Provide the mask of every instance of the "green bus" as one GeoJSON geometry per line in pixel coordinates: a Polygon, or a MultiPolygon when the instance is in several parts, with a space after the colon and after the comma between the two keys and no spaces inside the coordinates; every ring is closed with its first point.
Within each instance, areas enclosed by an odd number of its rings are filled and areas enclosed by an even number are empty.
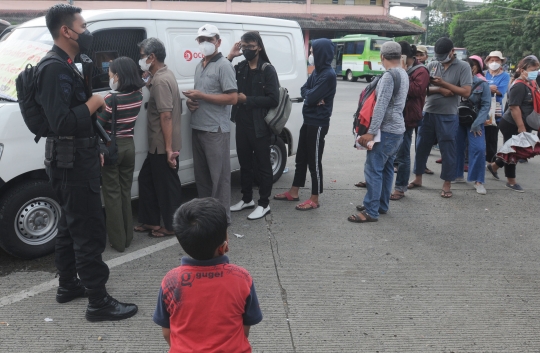
{"type": "Polygon", "coordinates": [[[341,38],[332,40],[336,45],[336,50],[332,66],[338,76],[342,76],[344,80],[355,82],[360,78],[364,78],[370,83],[374,76],[381,74],[385,71],[380,60],[380,49],[383,43],[394,40],[392,38],[382,37],[375,35],[357,34],[347,35],[341,38]]]}

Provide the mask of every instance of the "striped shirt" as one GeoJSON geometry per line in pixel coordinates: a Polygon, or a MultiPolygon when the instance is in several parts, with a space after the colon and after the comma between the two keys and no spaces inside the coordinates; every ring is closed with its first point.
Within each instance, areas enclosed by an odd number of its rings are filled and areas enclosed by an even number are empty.
{"type": "MultiPolygon", "coordinates": [[[[142,103],[143,96],[141,91],[140,90],[127,93],[118,93],[116,98],[117,104],[117,112],[116,117],[117,121],[116,126],[116,136],[119,138],[132,138],[134,133],[134,128],[142,103]]],[[[111,123],[112,115],[112,102],[113,98],[111,92],[105,96],[105,101],[106,109],[103,109],[102,112],[97,114],[99,123],[104,127],[108,134],[111,134],[112,127],[111,123]]]]}

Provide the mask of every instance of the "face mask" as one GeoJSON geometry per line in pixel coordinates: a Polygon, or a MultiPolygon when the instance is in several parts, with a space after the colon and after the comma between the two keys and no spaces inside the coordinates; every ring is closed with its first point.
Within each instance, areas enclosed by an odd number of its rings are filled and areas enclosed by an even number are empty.
{"type": "Polygon", "coordinates": [[[311,55],[308,57],[308,61],[310,65],[314,65],[314,59],[313,55],[311,55]]]}
{"type": "Polygon", "coordinates": [[[68,27],[69,29],[78,34],[78,38],[74,41],[78,44],[80,52],[81,51],[89,51],[91,48],[93,41],[93,36],[89,30],[87,28],[83,33],[79,33],[68,27]]]}
{"type": "Polygon", "coordinates": [[[247,50],[242,50],[243,54],[246,59],[246,60],[250,61],[254,59],[258,54],[256,50],[251,50],[245,49],[247,50]]]}
{"type": "Polygon", "coordinates": [[[152,63],[146,63],[146,60],[149,58],[144,58],[139,60],[139,64],[142,71],[149,71],[150,67],[152,63]]]}
{"type": "Polygon", "coordinates": [[[438,61],[443,64],[446,63],[450,62],[452,59],[450,55],[447,57],[447,58],[441,61],[438,61]]]}
{"type": "Polygon", "coordinates": [[[536,80],[536,79],[538,76],[539,72],[537,71],[531,71],[533,72],[528,72],[528,79],[531,80],[536,80]]]}
{"type": "Polygon", "coordinates": [[[205,41],[199,44],[199,49],[204,56],[209,56],[213,54],[216,50],[215,44],[205,41]]]}
{"type": "Polygon", "coordinates": [[[112,78],[110,78],[109,83],[110,88],[114,91],[116,91],[117,90],[119,85],[119,81],[115,82],[114,81],[114,77],[112,78]]]}
{"type": "Polygon", "coordinates": [[[501,65],[497,62],[493,62],[489,64],[488,65],[489,69],[493,71],[495,71],[499,69],[501,65]]]}

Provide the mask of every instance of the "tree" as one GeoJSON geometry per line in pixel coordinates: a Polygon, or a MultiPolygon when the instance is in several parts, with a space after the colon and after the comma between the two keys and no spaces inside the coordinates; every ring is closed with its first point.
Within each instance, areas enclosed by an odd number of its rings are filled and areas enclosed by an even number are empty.
{"type": "MultiPolygon", "coordinates": [[[[413,35],[397,37],[395,39],[396,42],[402,41],[406,41],[411,44],[413,44],[418,43],[423,35],[424,34],[420,34],[416,35],[413,35]]],[[[422,22],[416,17],[412,17],[414,18],[404,18],[409,22],[415,24],[415,25],[422,26],[422,22]]]]}
{"type": "Polygon", "coordinates": [[[463,0],[434,0],[431,5],[426,8],[426,15],[427,13],[425,24],[426,28],[425,43],[432,46],[436,41],[438,39],[442,37],[450,37],[450,24],[454,16],[458,14],[460,11],[464,11],[467,7],[463,0]]]}

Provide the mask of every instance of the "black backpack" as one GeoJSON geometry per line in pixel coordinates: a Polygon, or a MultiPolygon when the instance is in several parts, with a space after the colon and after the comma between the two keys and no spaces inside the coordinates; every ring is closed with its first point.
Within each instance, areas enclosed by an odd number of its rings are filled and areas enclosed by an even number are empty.
{"type": "Polygon", "coordinates": [[[41,106],[35,99],[39,82],[39,76],[44,67],[52,63],[57,62],[61,63],[65,65],[64,61],[54,52],[50,52],[35,66],[28,64],[26,67],[18,76],[16,80],[16,87],[19,106],[25,123],[29,130],[35,135],[34,140],[37,144],[41,137],[45,137],[49,131],[49,124],[41,106]]]}
{"type": "MultiPolygon", "coordinates": [[[[478,109],[469,99],[465,99],[461,98],[458,108],[459,124],[463,126],[471,126],[477,118],[478,109]]],[[[471,87],[471,96],[477,87],[483,83],[483,81],[479,81],[471,87]]]]}

